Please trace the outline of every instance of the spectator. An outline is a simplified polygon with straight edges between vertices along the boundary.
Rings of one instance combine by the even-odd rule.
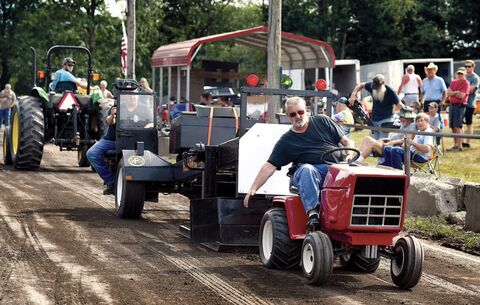
[[[407,137],[407,142],[410,147],[410,158],[416,162],[421,163],[426,163],[429,159],[430,151],[434,145],[434,141],[433,136],[421,135],[416,135],[412,140]],[[404,148],[401,146],[389,146],[384,148],[384,155],[385,161],[383,165],[394,167],[392,168],[402,169],[403,165],[404,157]],[[429,116],[425,113],[421,113],[416,115],[415,122],[418,130],[424,132],[433,132],[429,124]]]
[[[336,103],[335,115],[333,117],[334,121],[341,124],[354,124],[354,119],[351,110],[349,109],[347,105],[348,101],[345,97],[340,97]],[[343,127],[343,128],[345,135],[349,136],[350,132],[350,127]]]
[[[139,92],[153,93],[153,90],[151,89],[147,80],[145,77],[142,77],[139,82]]]
[[[212,94],[210,92],[206,91],[207,92],[202,93],[200,97],[200,101],[199,104],[202,105],[206,105],[211,106],[212,104]]]
[[[361,153],[360,157],[357,161],[361,162],[366,158],[372,153],[376,156],[382,157],[384,153],[384,148],[390,146],[400,146],[403,144],[404,134],[402,133],[391,133],[388,137],[377,140],[369,136],[363,137],[359,149]],[[416,131],[416,126],[414,122],[415,114],[411,110],[407,109],[402,109],[399,113],[400,120],[401,126],[399,130],[404,131]],[[379,159],[379,163],[383,163],[383,159]],[[407,134],[407,136],[412,138],[414,137]]]
[[[457,71],[457,78],[452,81],[447,91],[447,95],[449,99],[450,104],[449,111],[449,125],[453,133],[459,134],[463,134],[463,119],[467,102],[468,94],[470,86],[469,82],[466,79],[466,67],[459,67]],[[454,146],[446,150],[449,151],[463,151],[463,138],[454,138]]]
[[[419,101],[419,95],[420,89],[422,85],[422,81],[419,75],[414,73],[414,65],[408,65],[406,69],[406,74],[402,78],[402,80],[397,92],[399,95],[403,89],[404,96],[403,100],[406,106],[412,106],[412,101]]]
[[[7,83],[4,88],[0,93],[0,128],[4,122],[5,127],[10,125],[10,120],[11,110],[16,104],[16,95],[12,89],[11,91],[11,85]]]
[[[231,101],[230,98],[222,96],[223,97],[218,97],[217,104],[221,107],[234,107],[234,105]]]
[[[103,79],[100,83],[100,90],[102,94],[103,99],[107,99],[108,98],[113,99],[114,97],[112,93],[107,89],[107,85],[108,85],[106,81],[104,80]]]
[[[421,102],[423,103],[423,111],[428,113],[428,105],[432,102],[436,102],[440,107],[445,103],[447,90],[444,80],[440,77],[436,76],[436,73],[439,67],[433,63],[430,63],[425,69],[427,76],[423,81]]]
[[[375,127],[392,127],[394,119],[393,114],[393,106],[398,104],[402,108],[404,107],[403,103],[399,100],[397,95],[391,87],[385,84],[385,79],[382,74],[378,74],[373,78],[372,82],[361,83],[356,86],[348,102],[353,105],[358,93],[363,89],[367,90],[372,95],[373,101],[371,119]],[[378,140],[378,139],[387,137],[388,133],[384,132],[376,131],[373,133],[373,137]]]
[[[320,228],[319,209],[319,198],[323,181],[328,171],[328,165],[322,162],[322,156],[324,152],[337,147],[341,144],[345,147],[353,147],[353,141],[347,138],[338,124],[324,114],[310,118],[306,112],[306,104],[303,98],[296,96],[288,98],[285,104],[287,116],[293,125],[278,141],[266,163],[262,166],[244,199],[243,204],[247,207],[251,196],[254,196],[258,189],[263,186],[276,170],[292,162],[297,166],[292,177],[292,182],[298,189],[308,219],[307,230],[312,231]],[[346,158],[351,160],[353,153],[349,152]]]
[[[468,96],[467,103],[464,116],[465,120],[466,128],[466,134],[473,134],[473,115],[476,105],[476,94],[479,82],[479,76],[474,72],[475,66],[475,62],[472,60],[466,60],[465,62],[466,74],[466,78],[470,85],[468,92]],[[465,139],[465,142],[461,145],[466,148],[470,148],[470,139]]]
[[[430,123],[431,127],[436,131],[438,131],[441,129],[443,129],[443,124],[442,120],[441,115],[438,111],[438,104],[435,102],[433,102],[429,104],[429,110],[427,114],[429,115]]]
[[[70,57],[66,57],[63,61],[63,67],[55,72],[55,78],[50,84],[50,90],[54,91],[57,93],[62,93],[66,90],[76,91],[76,85],[83,88],[87,88],[87,83],[82,81],[74,76],[72,73],[75,65],[75,61]]]

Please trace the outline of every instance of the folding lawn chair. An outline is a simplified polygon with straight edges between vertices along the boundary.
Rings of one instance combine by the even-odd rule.
[[[412,157],[411,164],[411,169],[412,167],[414,172],[420,172],[427,173],[433,175],[437,180],[440,176],[440,167],[439,158],[442,154],[442,153],[438,146],[434,145],[435,146],[431,146],[429,157],[429,158],[426,162],[422,162],[422,163],[414,161]]]

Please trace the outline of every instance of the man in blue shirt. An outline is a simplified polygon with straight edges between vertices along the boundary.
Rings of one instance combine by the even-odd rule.
[[[367,91],[371,94],[373,102],[372,111],[372,116],[371,116],[373,124],[377,127],[392,127],[394,119],[393,114],[393,105],[399,105],[401,109],[405,107],[399,99],[393,88],[385,84],[385,79],[382,74],[378,74],[373,78],[372,82],[366,82],[358,84],[353,91],[349,100],[349,104],[353,105],[358,93],[363,89]],[[372,136],[377,140],[379,139],[388,137],[388,132],[375,131]]]
[[[75,61],[70,57],[66,57],[63,61],[63,67],[55,72],[55,78],[50,84],[50,90],[54,91],[58,93],[61,93],[66,90],[63,88],[57,88],[57,84],[60,82],[69,82],[74,84],[83,88],[87,88],[87,84],[79,79],[75,78],[72,73],[73,69],[75,65]]]
[[[436,102],[439,106],[443,105],[446,99],[447,95],[447,88],[443,78],[436,76],[438,70],[438,66],[433,63],[429,63],[429,65],[425,68],[425,72],[427,76],[423,81],[422,91],[422,95],[421,100],[423,104],[423,109],[425,113],[428,112],[428,105],[432,102]]]

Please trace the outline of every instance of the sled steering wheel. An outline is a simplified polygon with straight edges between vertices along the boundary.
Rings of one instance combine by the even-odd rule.
[[[361,152],[357,149],[353,148],[342,147],[338,147],[338,148],[331,149],[322,154],[321,161],[321,162],[329,165],[336,164],[349,164],[349,165],[356,161],[360,156]],[[351,159],[347,161],[339,160],[339,158],[333,153],[338,151],[342,151],[346,152],[347,151],[351,151],[355,152],[355,155]],[[327,158],[332,160],[333,158],[334,162],[329,161],[326,157],[328,156],[332,158]]]

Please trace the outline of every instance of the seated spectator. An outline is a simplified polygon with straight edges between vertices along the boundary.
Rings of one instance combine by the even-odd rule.
[[[438,130],[443,129],[443,122],[441,115],[438,111],[438,103],[434,102],[431,102],[428,107],[428,110],[429,120],[431,127],[436,131],[440,131]]]
[[[333,116],[333,120],[338,123],[343,124],[354,124],[354,119],[351,111],[348,107],[347,105],[348,101],[345,97],[340,97],[336,103],[335,108],[335,115]],[[350,133],[350,127],[343,127],[344,132],[347,137]]]
[[[413,140],[407,138],[407,142],[410,146],[410,158],[416,162],[420,163],[424,163],[428,161],[431,150],[434,144],[434,136],[420,135],[415,135]],[[403,168],[404,154],[404,148],[401,146],[389,146],[384,148],[384,155],[385,161],[382,165],[390,166],[394,168],[401,169]],[[426,132],[433,132],[430,126],[429,121],[429,116],[425,113],[421,113],[416,116],[415,121],[417,127],[419,131]]]
[[[221,96],[223,97],[218,97],[217,102],[217,104],[221,107],[234,107],[234,105],[230,99],[230,98]]]
[[[199,104],[202,105],[208,105],[208,106],[212,105],[212,95],[209,91],[202,93],[200,97],[200,101]]]
[[[404,133],[390,133],[388,138],[384,138],[377,140],[370,136],[367,136],[362,139],[359,150],[361,154],[358,160],[360,162],[367,158],[372,152],[376,156],[383,156],[385,148],[391,146],[401,146],[403,143]],[[415,114],[410,110],[406,109],[402,109],[399,114],[401,126],[399,130],[406,131],[416,131],[416,126],[414,122]]]
[[[173,106],[172,113],[171,111],[172,119],[174,119],[178,117],[185,111],[195,111],[195,109],[194,105],[190,103],[183,97],[180,98],[180,103]]]

